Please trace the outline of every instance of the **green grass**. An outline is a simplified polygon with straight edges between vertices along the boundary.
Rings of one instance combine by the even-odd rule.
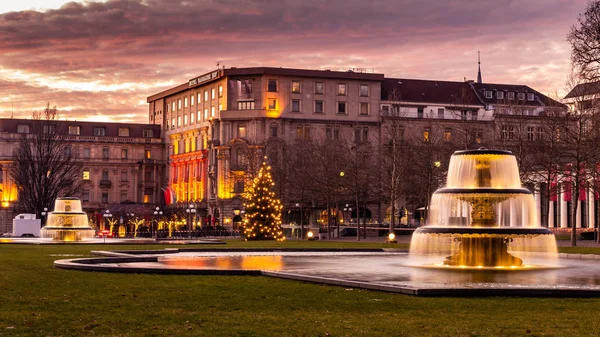
[[[115,274],[64,270],[52,267],[52,262],[57,259],[89,255],[90,250],[108,249],[115,250],[160,248],[164,246],[16,245],[0,245],[0,336],[328,336],[582,336],[597,335],[600,330],[600,322],[594,314],[600,307],[600,299],[472,298],[424,298],[320,285],[263,277],[177,276]],[[379,243],[290,241],[282,243],[229,240],[227,247],[357,247],[374,248],[388,245]]]

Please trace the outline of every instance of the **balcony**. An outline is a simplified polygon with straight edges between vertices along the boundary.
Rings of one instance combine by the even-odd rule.
[[[100,180],[100,182],[99,184],[100,188],[110,188],[112,187],[112,183],[111,180]]]

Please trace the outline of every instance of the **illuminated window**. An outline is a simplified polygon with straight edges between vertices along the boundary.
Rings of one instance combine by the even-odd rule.
[[[300,112],[300,100],[292,100],[291,111],[294,112]]]
[[[188,123],[188,118],[187,114],[182,117],[184,117],[183,120],[183,125],[187,125]]]
[[[129,128],[125,127],[119,127],[118,130],[118,136],[121,137],[129,137],[130,132]]]
[[[192,113],[194,112],[190,113],[190,124],[194,123],[194,113]]]
[[[204,101],[207,102],[208,100],[208,92],[206,89],[204,92]]]
[[[338,102],[337,105],[338,106],[337,113],[340,114],[346,114],[346,102]]]
[[[126,148],[122,148],[121,153],[121,159],[127,159],[128,157],[128,149]]]
[[[346,95],[346,84],[344,83],[339,83],[338,86],[338,93],[336,94],[341,95]]]
[[[175,111],[175,101],[172,101],[172,110],[170,111]]]
[[[368,97],[369,95],[369,86],[366,84],[361,84],[360,87],[360,96],[363,97]]]
[[[211,117],[215,117],[215,108],[213,105],[211,108]]]
[[[315,113],[324,113],[324,101],[320,100],[316,100],[315,103]]]
[[[212,88],[211,91],[211,99],[213,99],[213,101],[216,97],[216,93],[215,88]]]
[[[430,140],[430,132],[429,130],[425,130],[424,132],[423,130],[423,138],[424,142],[429,142]]]
[[[83,170],[83,174],[82,176],[83,180],[90,180],[90,173],[89,169],[85,169]]]
[[[198,122],[201,120],[201,110],[198,110],[196,114],[197,115],[196,118]]]
[[[443,138],[445,142],[450,142],[452,137],[452,134],[450,130],[445,130],[444,133]]]
[[[190,106],[193,106],[194,104],[194,95],[191,95],[190,98]]]
[[[201,102],[201,96],[202,98],[201,93],[198,93],[197,96],[197,104],[200,104]]]
[[[221,104],[219,104],[218,109],[219,112],[223,110],[223,105]]]
[[[179,128],[182,124],[182,120],[181,116],[178,116],[177,119],[177,125]]]
[[[369,115],[369,103],[361,102],[360,105],[360,115]]]
[[[237,133],[239,138],[245,138],[246,136],[246,126],[243,124],[239,124],[237,128]]]
[[[268,109],[271,110],[275,110],[277,107],[277,99],[271,98],[272,99],[268,99]]]
[[[218,97],[221,97],[219,98],[223,97],[223,87],[224,86],[220,85],[218,87]]]
[[[315,94],[323,94],[324,92],[324,83],[322,82],[316,82],[315,85]]]
[[[208,118],[208,110],[206,107],[204,110],[204,120],[207,120]]]
[[[178,109],[179,111],[182,107],[182,104],[181,99],[178,99]]]
[[[69,125],[68,128],[68,134],[71,135],[80,135],[80,126]]]
[[[292,81],[292,93],[300,93],[300,82],[298,81]]]
[[[238,106],[238,110],[253,110],[254,108],[254,102],[253,100],[251,101],[239,101],[237,102]]]
[[[186,96],[184,99],[184,107],[186,107],[187,109],[188,105],[188,99]]]

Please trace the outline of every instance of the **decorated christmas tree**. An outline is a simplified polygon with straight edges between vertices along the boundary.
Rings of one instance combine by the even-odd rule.
[[[262,164],[257,177],[255,178],[251,187],[247,192],[245,207],[245,218],[243,224],[243,230],[242,234],[246,240],[276,240],[281,241],[285,239],[281,229],[281,216],[282,206],[280,200],[276,198],[273,189],[275,185],[270,174],[271,167],[265,161]]]

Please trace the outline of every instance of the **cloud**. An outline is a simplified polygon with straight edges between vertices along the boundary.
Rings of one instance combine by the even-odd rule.
[[[69,3],[60,8],[43,12],[25,11],[0,14],[0,89],[4,99],[0,101],[0,111],[6,112],[8,101],[19,102],[19,113],[30,113],[32,99],[45,99],[58,106],[69,106],[71,114],[116,116],[123,113],[139,115],[138,122],[146,122],[147,107],[139,105],[139,101],[152,94],[214,68],[217,60],[228,66],[278,66],[298,68],[345,70],[351,67],[372,68],[389,76],[453,80],[475,77],[477,50],[482,52],[484,81],[527,84],[543,92],[562,87],[562,82],[569,65],[569,48],[564,39],[568,30],[585,7],[586,0],[490,1],[453,0],[442,2],[433,0],[331,1],[300,1],[225,0],[221,1],[115,0],[101,3]],[[115,88],[114,93],[101,88]]]

